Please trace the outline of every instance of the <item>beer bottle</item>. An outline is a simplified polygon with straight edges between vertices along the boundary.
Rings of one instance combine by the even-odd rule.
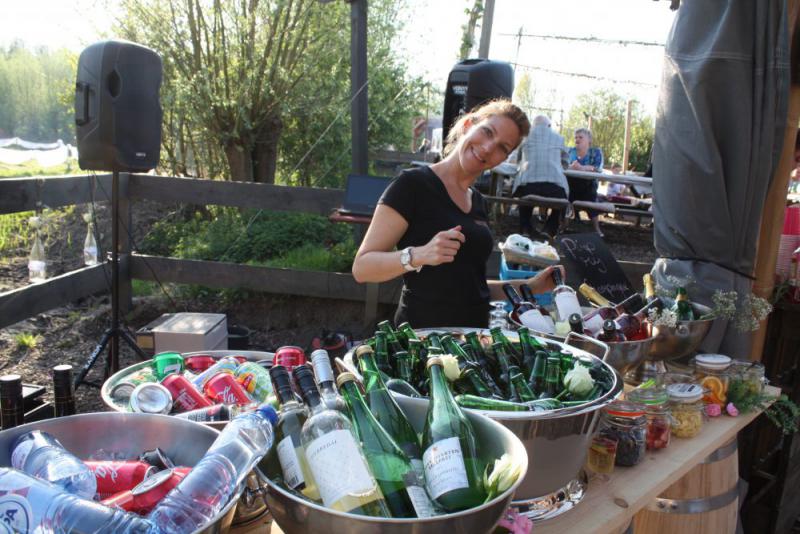
[[[547,362],[549,354],[543,350],[539,350],[535,352],[536,356],[534,363],[534,366],[529,378],[529,385],[534,394],[539,395],[545,391]]]
[[[388,343],[386,333],[380,330],[375,332],[374,338],[375,342],[374,356],[378,369],[387,376],[391,376],[393,373],[392,366],[390,362],[388,351]]]
[[[511,379],[517,398],[519,402],[525,402],[535,400],[535,396],[522,373],[516,372],[511,374]]]
[[[498,399],[488,398],[467,394],[459,394],[454,397],[456,402],[460,407],[479,410],[502,411],[529,411],[529,407],[524,404]]]
[[[562,390],[561,379],[560,358],[556,355],[554,356],[548,356],[547,361],[546,370],[544,391],[540,394],[539,398],[555,398]]]
[[[522,355],[522,369],[526,376],[530,376],[533,370],[536,354],[536,350],[544,348],[540,343],[530,336],[528,328],[523,326],[519,328],[518,333]]]
[[[503,332],[501,327],[494,327],[489,330],[492,338],[493,344],[500,343],[503,347],[510,358],[511,358],[516,362],[518,362],[521,355],[519,352],[508,339]]]
[[[385,320],[378,323],[378,328],[385,333],[388,347],[391,354],[394,354],[399,351],[404,349],[400,342],[396,332],[388,320]]]
[[[58,365],[53,368],[54,404],[54,417],[58,417],[72,415],[76,414],[76,408],[72,380],[72,366],[66,364]]]
[[[21,376],[16,374],[8,374],[0,377],[0,398],[1,424],[3,430],[24,424],[24,408]]]

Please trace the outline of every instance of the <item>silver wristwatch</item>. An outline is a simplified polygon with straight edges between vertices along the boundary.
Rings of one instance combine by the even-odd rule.
[[[400,260],[401,264],[406,271],[414,271],[419,272],[423,266],[415,267],[411,264],[412,260],[411,247],[407,247],[402,250],[400,256]]]

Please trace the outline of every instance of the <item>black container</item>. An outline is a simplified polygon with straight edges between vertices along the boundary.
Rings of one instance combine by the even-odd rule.
[[[24,407],[21,376],[14,374],[10,374],[0,377],[0,421],[3,430],[15,427],[24,423]]]
[[[248,350],[250,346],[250,329],[244,326],[236,325],[228,325],[228,350]]]

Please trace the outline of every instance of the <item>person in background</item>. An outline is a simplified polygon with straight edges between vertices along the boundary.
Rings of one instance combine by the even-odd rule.
[[[602,199],[605,200],[611,197],[619,196],[623,196],[627,194],[627,185],[608,181],[604,181],[605,187],[605,194]],[[618,163],[612,163],[611,170],[612,174],[619,175],[622,173],[622,165]]]
[[[590,172],[602,172],[603,164],[603,154],[600,148],[591,146],[592,140],[592,133],[587,128],[579,128],[575,130],[575,146],[569,149],[568,156],[569,169]],[[577,201],[597,202],[597,180],[589,180],[581,178],[568,178],[570,202]],[[601,236],[603,235],[599,225],[598,212],[587,210],[595,231]]]
[[[563,171],[567,164],[567,155],[563,137],[551,129],[551,120],[542,114],[534,118],[532,130],[519,149],[520,157],[519,171],[513,183],[512,197],[521,197],[532,194],[546,197],[568,199],[569,185]],[[532,218],[533,206],[518,206],[520,234],[533,235]],[[551,238],[557,234],[561,216],[561,210],[551,210],[542,230]]]
[[[430,166],[402,171],[387,188],[377,206],[373,218],[354,260],[352,272],[357,282],[384,282],[403,275],[404,285],[394,320],[396,324],[407,321],[415,328],[458,326],[485,328],[488,324],[489,301],[503,299],[502,282],[486,280],[486,264],[494,245],[493,235],[489,227],[485,199],[473,186],[482,172],[503,162],[529,132],[530,123],[522,110],[507,100],[497,100],[485,104],[462,116],[450,129],[443,160]],[[512,281],[512,285],[528,284],[535,294],[553,290],[552,267],[529,279]]]

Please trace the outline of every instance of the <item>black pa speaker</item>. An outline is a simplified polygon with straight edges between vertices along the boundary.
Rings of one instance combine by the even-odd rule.
[[[160,154],[162,113],[159,97],[162,74],[162,62],[158,54],[147,47],[121,40],[110,40],[96,43],[86,48],[79,57],[75,95],[75,119],[80,169],[141,172],[153,169],[158,163]]]
[[[453,68],[448,76],[443,115],[443,142],[446,142],[448,131],[462,114],[489,100],[504,97],[510,98],[513,92],[514,82],[514,74],[513,69],[509,63],[484,59],[471,59],[457,63]]]

